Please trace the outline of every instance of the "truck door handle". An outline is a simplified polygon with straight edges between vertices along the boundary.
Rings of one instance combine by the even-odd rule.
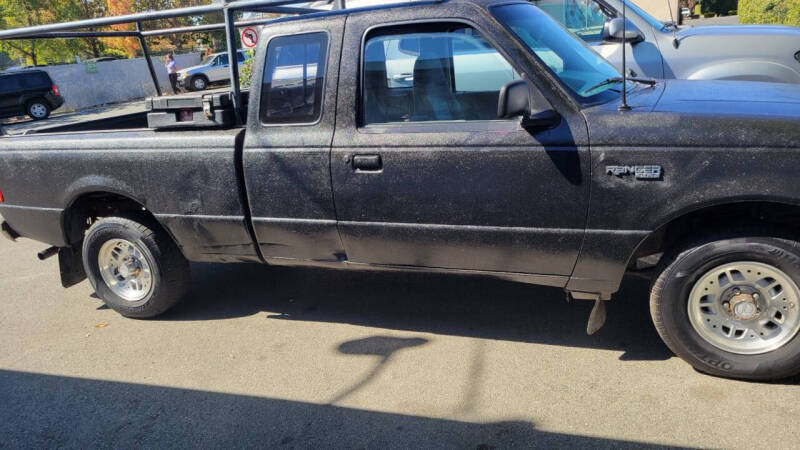
[[[352,162],[354,170],[361,172],[378,172],[382,170],[382,160],[380,155],[354,155]]]

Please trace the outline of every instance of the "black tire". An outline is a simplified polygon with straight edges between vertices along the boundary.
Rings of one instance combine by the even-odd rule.
[[[650,301],[651,314],[655,327],[665,343],[673,352],[701,372],[723,377],[752,380],[782,379],[800,373],[800,333],[781,346],[769,352],[758,354],[747,354],[731,353],[711,344],[696,331],[689,318],[688,304],[691,291],[697,280],[712,269],[726,263],[741,261],[752,261],[770,265],[783,271],[795,284],[800,285],[800,244],[784,233],[774,232],[765,234],[742,232],[705,239],[686,246],[679,250],[665,255],[659,267],[659,274],[652,287]]]
[[[34,120],[42,120],[48,118],[51,112],[51,108],[47,101],[40,99],[35,99],[28,102],[26,106],[26,112],[29,117]]]
[[[149,318],[157,316],[168,310],[186,296],[190,287],[190,271],[189,264],[169,235],[159,229],[157,225],[146,218],[108,217],[99,220],[90,227],[84,239],[82,257],[86,273],[97,294],[108,306],[128,318]],[[144,257],[151,270],[152,286],[145,298],[135,301],[126,300],[116,294],[104,280],[99,267],[98,255],[104,243],[114,239],[123,239],[135,245]]]
[[[188,88],[192,91],[201,91],[207,89],[209,84],[209,80],[205,76],[201,75],[197,75],[193,77],[189,81]],[[202,83],[202,87],[196,87],[195,82],[200,80]]]

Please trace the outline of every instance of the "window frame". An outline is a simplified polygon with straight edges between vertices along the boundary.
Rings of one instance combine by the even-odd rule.
[[[356,90],[356,131],[368,134],[396,132],[400,128],[400,132],[413,133],[422,133],[439,132],[446,133],[456,131],[513,131],[519,128],[519,118],[472,120],[451,120],[377,123],[365,124],[364,97],[364,75],[365,53],[368,37],[378,30],[404,27],[416,25],[438,24],[445,28],[448,24],[461,25],[466,25],[474,30],[508,63],[510,67],[520,75],[521,80],[529,77],[526,71],[522,70],[516,62],[497,42],[492,36],[472,21],[455,17],[446,17],[433,19],[421,19],[384,23],[368,27],[361,36],[358,72],[358,86]]]
[[[260,82],[258,100],[258,121],[260,126],[265,128],[270,127],[303,126],[314,126],[320,124],[325,113],[325,98],[327,94],[328,70],[332,42],[330,32],[325,29],[316,29],[318,30],[305,31],[298,33],[286,33],[273,35],[268,38],[265,44],[262,63],[260,68],[262,76]],[[312,121],[302,122],[264,122],[262,113],[264,106],[263,102],[264,90],[264,79],[267,75],[267,67],[269,55],[269,48],[273,41],[280,38],[315,35],[313,34],[324,34],[326,43],[324,47],[324,76],[319,99],[320,103],[319,112],[316,118]]]

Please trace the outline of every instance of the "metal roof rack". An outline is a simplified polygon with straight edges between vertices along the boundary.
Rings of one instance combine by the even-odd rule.
[[[326,10],[296,5],[309,5],[313,0],[238,0],[225,3],[217,3],[209,5],[171,9],[160,11],[150,11],[125,15],[106,17],[4,30],[0,30],[0,40],[100,37],[137,37],[158,96],[162,94],[146,41],[146,37],[180,33],[225,30],[227,49],[230,61],[236,61],[236,27],[267,24],[275,19],[235,22],[234,17],[236,12],[263,12],[285,14],[304,14],[326,12]],[[157,30],[143,30],[142,22],[173,18],[198,16],[222,12],[224,17],[223,23],[181,27]],[[238,64],[229,64],[232,96],[237,125],[242,123],[241,92],[239,81]],[[89,28],[94,28],[131,23],[136,25],[136,31],[74,31]],[[327,0],[327,4],[333,3],[333,9],[345,9],[345,0]]]

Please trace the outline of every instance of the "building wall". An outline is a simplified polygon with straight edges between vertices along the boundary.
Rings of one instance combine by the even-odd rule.
[[[143,98],[155,95],[155,88],[144,58],[136,58],[102,62],[97,62],[97,73],[87,73],[85,63],[44,67],[40,69],[47,71],[60,90],[61,95],[65,98],[65,104],[59,111],[76,110],[94,106]],[[163,57],[153,57],[152,60],[162,92],[172,92],[164,65]],[[178,68],[186,68],[201,63],[201,53],[190,53],[175,55]]]
[[[658,20],[665,22],[672,20],[670,16],[670,7],[672,8],[675,22],[679,20],[679,1],[677,0],[652,0],[632,0],[636,5],[643,9]],[[671,6],[667,6],[669,2]]]

